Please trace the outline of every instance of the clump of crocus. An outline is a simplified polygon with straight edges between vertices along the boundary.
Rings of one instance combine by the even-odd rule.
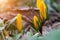
[[[43,23],[47,18],[46,8],[47,10],[46,5],[44,1],[45,0],[37,0],[36,3],[37,8],[39,9],[40,15],[40,21],[35,15],[34,18],[34,26],[36,30],[37,28],[39,32],[40,31],[42,34],[42,25]]]
[[[33,21],[34,25],[34,28],[38,30],[39,30],[41,22],[40,21],[37,17],[38,16],[34,16],[33,20],[34,22]]]
[[[21,14],[17,14],[16,19],[16,24],[18,31],[20,31],[21,33],[22,29],[22,15]]]
[[[37,16],[34,16],[33,20],[34,18],[34,27],[37,28],[38,28],[38,22],[37,24],[38,19]]]
[[[36,2],[37,6],[37,8],[38,8],[40,13],[40,17],[42,20],[46,20],[47,17],[46,8],[47,10],[46,5],[44,1],[45,0],[37,0],[37,4]]]

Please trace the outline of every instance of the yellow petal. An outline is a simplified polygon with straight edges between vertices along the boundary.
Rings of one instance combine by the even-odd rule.
[[[40,13],[40,19],[43,20],[43,15],[42,17],[43,13],[42,15],[41,11],[39,11]]]
[[[34,16],[34,27],[37,28],[38,28],[38,24],[37,23],[38,19],[37,16]]]
[[[36,3],[38,9],[40,9],[40,5],[43,0],[37,0]]]
[[[46,6],[44,2],[42,2],[42,11],[43,17],[45,20],[47,16],[46,15]]]
[[[16,24],[18,31],[20,31],[21,33],[22,29],[22,15],[20,14],[19,13],[16,17]]]
[[[40,13],[41,20],[42,19],[46,19],[47,18],[46,13],[46,6],[43,0],[37,0],[37,8],[39,9]]]

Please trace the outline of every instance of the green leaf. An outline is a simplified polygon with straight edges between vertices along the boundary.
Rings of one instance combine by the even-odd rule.
[[[27,39],[30,40],[38,40],[38,38],[39,34],[37,32],[36,34],[29,38]]]
[[[22,34],[15,34],[14,36],[14,40],[19,40]]]
[[[31,32],[27,32],[27,35],[30,37],[34,36],[33,35],[33,33]]]
[[[3,27],[4,23],[4,21],[0,19],[0,27]]]
[[[47,34],[47,36],[45,36],[46,40],[60,40],[60,29],[59,29],[52,31]]]
[[[4,21],[0,19],[0,30],[3,30],[6,26],[4,23]]]
[[[41,36],[37,39],[40,40],[47,40],[42,36]]]

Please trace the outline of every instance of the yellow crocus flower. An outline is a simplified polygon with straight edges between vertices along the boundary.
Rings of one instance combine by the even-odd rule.
[[[22,15],[21,14],[17,14],[16,19],[16,24],[18,31],[20,31],[21,33],[22,29]]]
[[[33,20],[34,18],[33,22],[34,20],[34,27],[37,28],[38,28],[38,22],[37,24],[38,19],[37,16],[34,16]]]
[[[39,9],[40,13],[40,14],[41,19],[46,19],[47,18],[46,11],[46,6],[44,2],[44,0],[37,0],[37,8]]]

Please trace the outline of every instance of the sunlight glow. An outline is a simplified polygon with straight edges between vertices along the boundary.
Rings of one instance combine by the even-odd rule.
[[[14,0],[0,0],[0,11],[10,10],[14,5],[15,1],[14,3]]]
[[[0,4],[3,4],[7,2],[9,0],[0,0]]]

